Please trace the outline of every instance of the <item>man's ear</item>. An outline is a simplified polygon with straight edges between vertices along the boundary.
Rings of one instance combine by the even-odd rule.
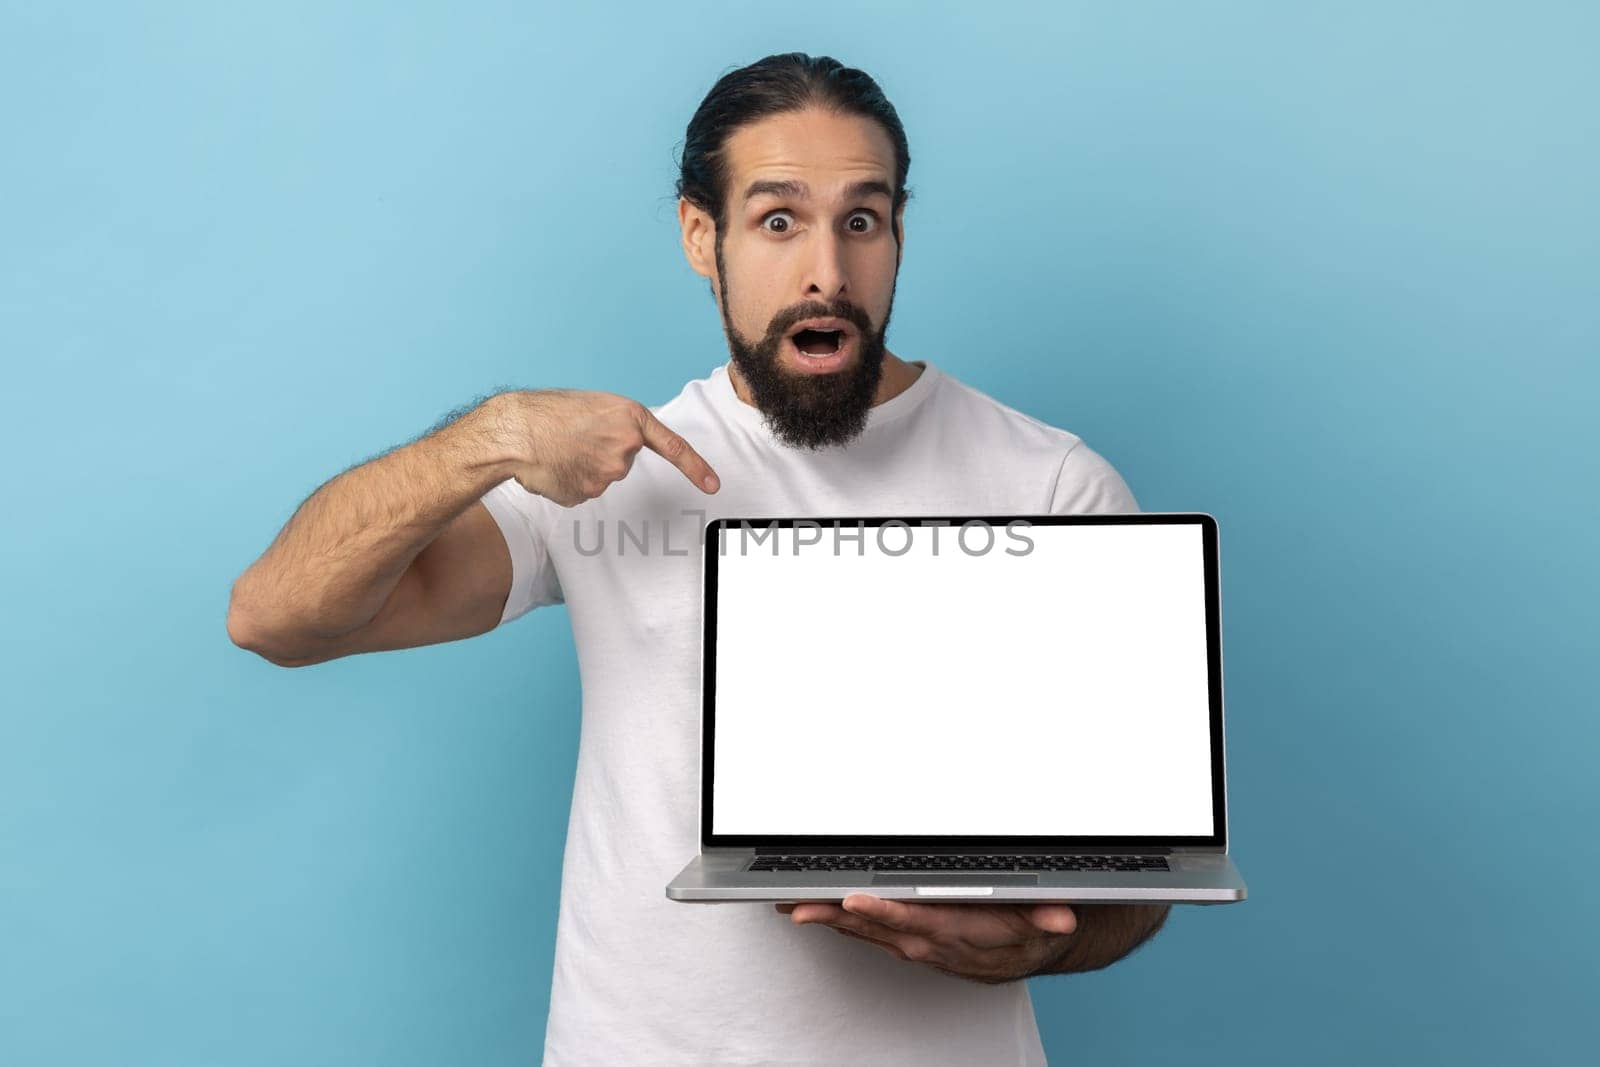
[[[688,263],[697,274],[709,278],[714,275],[715,224],[710,215],[687,200],[680,197],[678,214],[680,223],[682,245]]]

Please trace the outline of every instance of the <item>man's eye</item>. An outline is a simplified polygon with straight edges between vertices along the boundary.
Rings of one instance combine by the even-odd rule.
[[[851,214],[846,224],[849,232],[861,234],[870,233],[875,230],[878,220],[876,213],[870,210],[865,209]],[[778,229],[773,229],[767,226],[769,222],[792,214],[786,211],[774,211],[765,216],[762,221],[763,228],[768,228],[770,233],[788,233],[790,224],[786,222]],[[856,218],[866,218],[870,224],[867,228],[855,228],[852,224]]]

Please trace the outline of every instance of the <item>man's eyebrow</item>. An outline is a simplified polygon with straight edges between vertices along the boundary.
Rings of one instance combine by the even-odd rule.
[[[808,186],[803,182],[795,180],[756,180],[746,190],[744,196],[746,202],[759,195],[770,195],[798,199],[806,199],[810,196]],[[844,199],[856,199],[879,195],[892,199],[893,191],[887,183],[880,179],[868,179],[855,182],[845,188]]]

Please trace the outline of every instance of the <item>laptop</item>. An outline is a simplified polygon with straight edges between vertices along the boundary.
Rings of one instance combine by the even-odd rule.
[[[700,851],[665,888],[668,899],[687,903],[837,901],[859,891],[890,899],[985,902],[1095,901],[1218,904],[1245,900],[1246,887],[1228,852],[1217,522],[1204,512],[1095,515],[779,518],[718,518],[707,523],[704,537]]]

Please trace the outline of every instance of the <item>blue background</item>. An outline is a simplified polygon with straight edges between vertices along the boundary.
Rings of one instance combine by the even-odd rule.
[[[0,6],[0,346],[4,360],[4,708],[0,728],[0,1058],[8,1064],[509,1064],[536,1061],[545,1025],[561,853],[577,740],[577,674],[565,608],[544,609],[480,639],[283,671],[231,645],[223,627],[230,584],[318,484],[496,388],[559,385],[614,390],[656,405],[727,357],[715,308],[677,243],[672,159],[692,110],[720,73],[776,50],[831,54],[878,77],[909,129],[913,197],[890,344],[1086,440],[1119,468],[1147,510],[1209,510],[1221,521],[1233,843],[1252,895],[1241,907],[1180,909],[1159,939],[1108,972],[1032,983],[1046,1047],[1057,1063],[1554,1062],[1584,1056],[1595,997],[1595,694],[1600,141],[1593,4],[1331,4],[635,5],[599,8],[279,4]]]

